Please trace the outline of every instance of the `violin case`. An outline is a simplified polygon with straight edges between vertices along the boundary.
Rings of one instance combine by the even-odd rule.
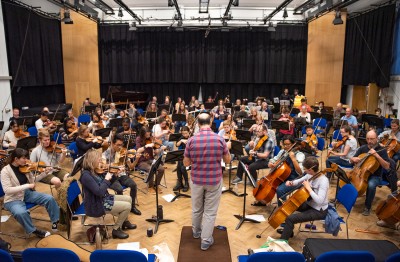
[[[385,262],[388,257],[394,253],[399,252],[399,248],[393,243],[389,241],[385,240],[344,239],[333,239],[311,238],[307,238],[304,243],[303,250],[303,254],[307,262],[311,262],[315,261],[318,256],[324,253],[331,251],[367,251],[372,253],[375,257],[375,262]]]

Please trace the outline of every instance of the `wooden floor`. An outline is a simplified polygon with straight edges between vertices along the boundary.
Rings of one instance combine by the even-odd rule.
[[[169,203],[160,197],[160,202],[164,210],[164,218],[173,219],[174,222],[160,225],[159,230],[152,238],[146,237],[146,231],[155,225],[145,220],[156,214],[155,196],[138,191],[139,208],[142,213],[141,217],[131,214],[128,219],[139,227],[135,230],[129,231],[130,237],[126,240],[117,240],[111,239],[107,245],[103,245],[103,249],[116,249],[118,243],[125,242],[140,242],[141,247],[147,248],[150,253],[154,253],[153,246],[163,242],[167,243],[176,261],[178,254],[182,226],[191,226],[191,200],[187,198],[179,198],[176,202]],[[243,198],[225,192],[222,197],[216,223],[227,227],[232,257],[235,262],[238,255],[247,253],[248,248],[258,248],[265,242],[267,237],[279,238],[279,234],[264,222],[258,224],[245,222],[239,230],[234,230],[239,221],[233,215],[242,214]],[[364,207],[365,196],[358,199],[349,220],[349,230],[350,238],[357,239],[377,239],[393,241],[396,245],[400,245],[400,231],[383,228],[376,226],[377,217],[373,211],[369,217],[360,215]],[[295,235],[288,243],[297,251],[301,251],[306,238],[333,238],[332,235],[324,234],[300,233],[296,226]],[[39,238],[33,237],[27,240],[14,238],[6,236],[1,236],[7,241],[11,242],[13,250],[22,250],[29,247],[34,247]],[[260,214],[267,218],[273,209],[273,205],[266,207],[254,207],[250,205],[254,200],[251,193],[246,201],[246,214]],[[167,188],[163,188],[163,195],[172,193],[172,189],[176,181],[176,173],[172,172],[175,166],[171,164],[166,164],[166,176]],[[86,229],[81,226],[80,221],[73,221],[72,240],[77,242],[86,241]],[[22,227],[13,219],[2,224],[2,231],[23,233]],[[391,191],[387,188],[378,188],[376,197],[373,204],[374,212],[378,202],[384,199]],[[50,230],[51,226],[49,222],[38,221],[34,220],[35,225],[41,229]],[[32,216],[47,218],[47,212],[42,208],[32,211]],[[38,183],[37,191],[51,193],[48,185]],[[146,191],[146,186],[140,178],[134,178],[140,189]],[[355,232],[356,228],[379,232],[378,234],[362,233]],[[331,183],[330,198],[334,196],[336,183],[334,179]],[[344,231],[340,232],[337,238],[342,239],[346,238],[345,227],[343,227]],[[255,238],[258,233],[268,227],[261,239]],[[225,170],[224,179],[225,185],[228,186],[228,172]],[[85,245],[85,249],[94,250],[95,246]],[[262,170],[259,176],[267,174],[268,170]],[[345,214],[344,209],[339,209],[339,214]],[[239,185],[238,191],[243,191],[243,185]],[[317,224],[317,229],[322,229],[321,224]],[[249,192],[253,189],[248,185]],[[65,232],[59,233],[66,236]]]

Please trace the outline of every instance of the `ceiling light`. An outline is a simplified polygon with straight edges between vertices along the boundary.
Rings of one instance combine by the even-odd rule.
[[[174,4],[173,0],[168,0],[168,7],[170,7],[174,6]]]
[[[268,26],[267,30],[271,32],[275,32],[276,30],[274,26],[272,21],[270,21]]]
[[[335,25],[338,25],[343,24],[343,21],[341,17],[341,13],[340,11],[336,11],[335,18],[333,21],[334,26]]]
[[[66,24],[73,24],[73,20],[70,18],[70,14],[69,10],[65,10],[64,13],[64,17],[61,21],[65,23]]]
[[[123,17],[123,14],[122,9],[120,6],[118,13],[118,17]]]
[[[199,13],[208,13],[209,1],[210,0],[199,0]]]
[[[222,26],[225,27],[229,26],[228,25],[226,20],[223,20],[222,22]]]
[[[130,25],[129,30],[130,31],[137,31],[136,22],[134,22]]]
[[[284,9],[283,18],[287,18],[288,17],[288,13],[286,9]]]
[[[237,7],[238,5],[239,7],[239,0],[233,0],[232,5]]]

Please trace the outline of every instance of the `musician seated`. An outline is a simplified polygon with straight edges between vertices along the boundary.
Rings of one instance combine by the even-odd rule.
[[[121,110],[116,118],[120,118],[125,119],[123,118],[128,118],[128,115],[126,111],[125,110]]]
[[[307,107],[305,106],[301,106],[300,109],[300,111],[297,116],[299,118],[305,118],[307,124],[311,124],[311,116],[309,112],[307,112]]]
[[[189,103],[189,110],[192,111],[200,110],[200,104],[198,100],[196,99],[191,106]]]
[[[224,105],[219,104],[217,109],[214,114],[214,119],[223,120],[225,120],[228,113],[225,109]]]
[[[351,128],[353,133],[353,135],[357,136],[358,130],[358,123],[357,118],[353,115],[352,114],[352,109],[350,108],[346,108],[345,115],[339,119],[342,120],[346,120]]]
[[[91,133],[93,133],[97,130],[100,129],[105,128],[105,125],[103,121],[97,113],[92,113],[91,118],[92,119],[90,123],[89,122],[88,127]]]
[[[249,144],[251,150],[249,151],[250,155],[241,157],[240,160],[245,164],[249,165],[248,169],[250,173],[254,179],[254,181],[257,181],[257,170],[267,168],[269,159],[273,156],[274,148],[272,139],[268,135],[268,130],[267,126],[263,125],[257,132],[257,139],[254,141],[250,141]],[[235,184],[242,182],[243,174],[244,170],[242,165],[238,165],[237,173],[236,174],[236,178],[231,183]]]
[[[267,118],[266,118],[263,116],[264,123],[268,125],[270,128],[271,124],[271,121],[273,117],[271,109],[268,107],[268,103],[265,101],[263,101],[261,105],[261,109],[260,110],[261,114],[266,113]]]
[[[399,141],[400,143],[400,123],[399,119],[393,119],[391,123],[391,129],[386,131],[382,132],[378,137],[380,140],[387,136],[388,136],[389,139],[396,139],[398,143]],[[396,164],[400,157],[400,149],[399,151],[395,153],[392,157]],[[384,146],[383,144],[382,146]]]
[[[305,158],[305,154],[297,150],[297,148],[293,148],[289,153],[289,151],[293,146],[295,144],[295,140],[293,136],[289,135],[285,135],[282,140],[282,148],[276,156],[271,159],[268,164],[268,167],[274,169],[279,160],[289,154],[289,157],[285,161],[290,168],[290,174],[287,179],[278,186],[276,191],[277,197],[278,206],[281,206],[282,204],[281,200],[282,196],[291,191],[291,188],[286,185],[285,181],[291,181],[302,175],[303,171],[302,170],[302,164]],[[287,198],[282,199],[283,200]]]
[[[52,223],[52,231],[58,231],[59,211],[59,207],[53,197],[49,195],[35,191],[35,181],[38,181],[48,174],[44,172],[35,178],[31,172],[26,173],[22,173],[19,168],[26,165],[28,156],[28,151],[17,147],[11,154],[11,163],[3,168],[1,172],[1,184],[5,193],[4,200],[4,206],[16,219],[24,228],[27,234],[33,234],[41,238],[49,236],[50,232],[37,229],[33,224],[30,214],[26,208],[25,202],[28,202],[40,205],[45,207],[48,213]]]
[[[18,120],[20,117],[20,110],[17,108],[13,108],[13,114],[12,112],[13,116],[9,119],[10,122],[14,120]]]
[[[378,226],[392,229],[398,229],[398,225],[395,225],[398,224],[398,222],[394,223],[395,224],[391,223],[387,222],[383,220],[378,220],[376,223]],[[400,180],[398,181],[397,182],[397,187],[400,187]],[[398,196],[398,191],[397,194]]]
[[[214,101],[212,97],[210,96],[209,95],[206,101],[206,103],[213,103]]]
[[[277,120],[280,121],[289,122],[289,130],[279,130],[278,134],[276,135],[277,143],[280,143],[280,141],[284,135],[290,135],[294,136],[294,128],[295,126],[293,120],[290,116],[290,112],[288,108],[284,107],[282,110],[282,114],[280,118]]]
[[[256,120],[258,115],[260,115],[260,114],[256,107],[254,107],[254,106],[250,108],[250,115],[248,117],[249,119]]]
[[[178,114],[184,114],[186,117],[187,119],[188,115],[188,111],[185,106],[185,102],[183,100],[179,105],[178,110],[175,112]],[[175,121],[174,123],[175,133],[178,133],[182,127],[186,125],[186,121]]]
[[[62,140],[62,144],[66,145],[64,146],[69,146],[71,143],[75,141],[78,134],[78,129],[77,124],[70,118],[68,117],[64,119],[63,128],[60,128],[59,132]]]
[[[104,112],[103,112],[101,107],[96,107],[95,113],[96,113],[103,122],[103,125],[106,127],[108,125],[110,117],[104,114]]]
[[[136,118],[137,112],[138,112],[136,108],[135,107],[134,103],[130,103],[129,106],[128,111],[127,109],[128,113],[128,117],[131,118]]]
[[[173,191],[177,191],[181,189],[182,189],[183,192],[187,192],[189,189],[189,185],[188,174],[186,168],[183,163],[183,160],[179,160],[177,164],[177,182],[174,188],[173,187]],[[186,144],[188,140],[190,135],[190,131],[188,127],[184,126],[181,130],[181,135],[182,135],[179,139],[176,144],[178,148],[178,150],[183,150],[186,148]]]
[[[327,215],[328,201],[329,181],[323,173],[319,173],[319,162],[317,158],[313,156],[310,156],[305,158],[303,165],[304,170],[306,174],[300,178],[292,181],[286,181],[285,184],[289,187],[296,187],[302,184],[311,197],[296,210],[300,213],[295,213],[288,216],[285,221],[283,229],[278,229],[277,232],[281,234],[281,239],[289,240],[290,237],[293,237],[294,224],[305,222],[324,219]]]
[[[121,150],[124,144],[123,137],[120,135],[116,135],[112,137],[111,146],[107,150],[103,152],[102,156],[103,162],[109,165],[113,165],[121,167],[119,171],[114,174],[115,178],[109,187],[115,191],[119,195],[123,195],[123,186],[130,187],[130,194],[132,201],[132,203],[130,211],[137,215],[141,215],[141,212],[137,209],[135,205],[137,196],[137,185],[129,176],[125,171],[125,162],[130,166],[134,166],[133,161],[125,155],[121,156]]]
[[[107,213],[118,217],[113,227],[112,234],[112,238],[125,239],[130,236],[122,230],[136,229],[136,225],[130,223],[128,219],[129,211],[131,209],[132,201],[131,196],[121,195],[113,195],[109,194],[107,189],[109,188],[115,178],[112,173],[107,173],[104,177],[101,171],[99,175],[96,171],[101,166],[101,152],[94,150],[90,150],[85,156],[83,162],[80,180],[84,195],[84,201],[85,214],[92,217],[101,217]]]
[[[124,118],[122,122],[122,126],[121,128],[117,130],[117,133],[121,135],[123,139],[124,143],[124,147],[128,147],[128,149],[133,149],[135,146],[135,142],[137,134],[135,129],[133,129],[133,126],[132,126],[129,118]]]
[[[116,117],[118,114],[118,109],[117,111],[115,103],[110,103],[110,108],[104,112],[104,114],[112,118],[112,117]]]
[[[241,118],[242,119],[248,118],[248,113],[246,111],[246,106],[244,105],[240,105],[240,111],[237,111],[235,112],[233,117],[234,121],[240,122]]]
[[[389,159],[386,149],[380,146],[378,142],[377,135],[375,131],[371,129],[366,136],[367,144],[362,146],[358,149],[354,155],[350,160],[353,164],[357,164],[362,160],[359,156],[364,153],[367,153],[375,157],[379,164],[379,168],[371,175],[368,178],[368,185],[366,193],[365,207],[363,213],[361,213],[365,216],[369,216],[373,200],[375,196],[376,191],[376,187],[380,184],[382,177],[383,169],[387,170],[390,168]]]
[[[167,121],[166,118],[163,117],[159,119],[159,123],[157,124],[153,127],[154,133],[154,137],[162,141],[162,145],[166,146],[167,148],[167,150],[172,151],[174,147],[174,143],[169,141],[168,141],[171,131],[167,125]]]
[[[139,132],[139,136],[136,139],[136,143],[137,153],[141,155],[138,161],[137,167],[142,170],[148,173],[152,165],[154,159],[154,155],[160,153],[160,150],[154,150],[153,147],[155,147],[155,143],[152,143],[153,139],[151,135],[151,131],[146,127],[142,127]],[[162,178],[164,174],[164,167],[160,165],[157,170],[156,179],[157,185],[159,185]],[[155,194],[156,192],[154,188],[155,184],[154,183],[154,179],[151,179],[148,184],[149,192]],[[162,193],[161,187],[158,187],[158,193]],[[161,146],[160,149],[165,149],[165,146]]]
[[[42,111],[39,119],[35,122],[35,126],[38,131],[41,129],[46,129],[49,133],[53,133],[57,128],[57,126],[51,121],[48,118],[49,113],[46,111]]]
[[[309,113],[313,111],[311,107],[307,104],[307,100],[306,98],[302,98],[301,101],[300,107],[299,105],[298,108],[300,111],[302,107],[305,106],[307,108],[307,112],[309,112]]]
[[[329,157],[326,160],[326,168],[330,168],[332,163],[335,163],[343,167],[349,167],[349,168],[353,167],[353,163],[349,160],[353,157],[357,150],[357,141],[353,135],[351,135],[351,128],[348,126],[342,126],[340,132],[342,136],[342,141],[332,142],[332,149],[329,149],[328,154]],[[331,173],[327,173],[327,177],[329,178],[331,177]],[[340,148],[338,148],[337,144],[341,144]],[[336,151],[339,149],[341,151]]]
[[[320,101],[318,104],[318,109],[317,107],[314,111],[320,114],[326,114],[327,112],[327,110],[324,106],[324,101]]]
[[[61,149],[61,153],[55,153],[55,147],[51,146],[50,135],[47,131],[43,130],[38,132],[39,145],[33,149],[30,155],[30,160],[33,162],[44,162],[46,169],[45,171],[48,175],[39,181],[44,183],[53,185],[57,188],[61,186],[61,182],[67,177],[69,173],[65,170],[58,167],[58,165],[63,163],[65,161],[67,149],[65,147]]]
[[[77,151],[78,156],[83,156],[89,149],[93,148],[97,149],[101,147],[102,147],[102,142],[102,141],[99,141],[97,137],[92,137],[87,126],[83,125],[81,125],[78,130],[78,136],[76,139],[76,145],[78,149],[78,153]],[[105,142],[103,142],[103,143],[107,143]]]
[[[306,134],[303,135],[302,140],[306,142],[310,147],[311,148],[311,152],[306,152],[307,156],[310,155],[315,155],[317,151],[318,140],[315,134],[314,135],[314,130],[312,126],[310,125],[309,125],[305,127],[306,131]]]
[[[19,139],[21,139],[16,137],[22,130],[20,130],[19,126],[16,120],[13,120],[10,122],[9,129],[7,132],[5,132],[3,139],[3,147],[8,148],[15,148]]]
[[[231,125],[231,123],[227,120],[226,120],[220,125],[223,126],[223,129],[218,132],[218,135],[222,137],[227,140],[237,140],[235,131],[234,130]],[[228,148],[230,151],[231,147],[230,149],[231,144],[229,143]]]

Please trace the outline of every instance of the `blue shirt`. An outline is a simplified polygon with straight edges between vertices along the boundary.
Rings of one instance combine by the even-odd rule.
[[[346,115],[342,117],[341,120],[346,120],[350,126],[352,130],[353,128],[354,130],[353,125],[358,125],[358,123],[356,117],[352,115],[351,115],[348,119]]]

